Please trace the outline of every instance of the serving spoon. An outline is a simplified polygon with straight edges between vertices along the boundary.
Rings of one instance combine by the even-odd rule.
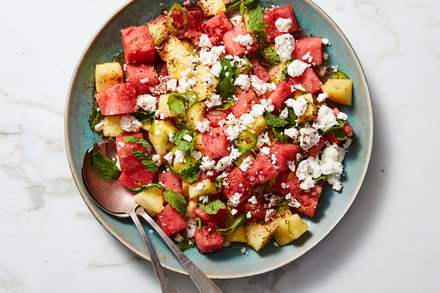
[[[82,169],[83,179],[88,189],[92,199],[101,209],[110,214],[117,217],[126,218],[131,217],[142,238],[145,246],[149,252],[155,273],[160,283],[163,292],[170,293],[177,292],[165,273],[144,229],[139,220],[138,215],[142,216],[161,237],[177,258],[191,278],[199,291],[203,293],[207,292],[218,293],[222,292],[212,280],[211,280],[193,263],[186,256],[162,230],[152,218],[135,202],[132,194],[123,186],[116,181],[112,182],[107,182],[96,173],[92,165],[92,153],[95,151],[101,151],[104,156],[114,160],[117,158],[117,153],[115,141],[111,137],[110,141],[99,144],[95,143],[94,148],[86,151],[83,161],[83,167]]]

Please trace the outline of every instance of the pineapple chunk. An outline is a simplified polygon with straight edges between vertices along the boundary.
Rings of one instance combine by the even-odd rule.
[[[163,115],[165,117],[163,118],[177,117],[178,115],[177,113],[171,112],[168,106],[168,102],[169,94],[163,94],[165,95],[161,95],[159,99],[158,109],[159,111],[159,115]]]
[[[353,82],[348,79],[329,79],[322,87],[322,91],[329,94],[329,100],[335,103],[351,106],[352,104],[352,90]]]
[[[167,62],[167,67],[168,73],[170,77],[177,80],[181,79],[181,73],[189,68],[192,70],[194,69],[194,65],[192,61],[190,56],[189,55],[187,56],[181,56],[173,58],[170,62]]]
[[[194,46],[188,41],[180,40],[174,36],[170,36],[170,38],[163,43],[159,49],[158,52],[160,56],[165,62],[169,63],[173,63],[177,58],[181,58],[192,54],[194,50]]]
[[[187,110],[185,119],[189,127],[193,128],[191,129],[196,129],[196,126],[197,122],[201,122],[202,121],[205,114],[205,110],[206,106],[204,102],[199,102],[195,104],[194,104],[191,108]]]
[[[274,236],[276,241],[279,245],[283,245],[287,244],[300,237],[304,233],[308,230],[308,225],[302,220],[298,214],[294,214],[287,217],[283,217],[279,222],[279,226],[275,231]]]
[[[198,205],[196,201],[190,200],[188,203],[187,207],[187,211],[186,212],[185,217],[188,217],[193,218],[194,216],[194,210]]]
[[[268,125],[263,115],[259,116],[256,116],[254,121],[252,127],[248,129],[251,132],[256,136],[258,137],[259,134],[268,129]]]
[[[149,130],[149,138],[158,155],[166,155],[167,151],[171,146],[168,142],[169,136],[170,133],[174,133],[176,129],[171,121],[166,121],[162,120],[158,120],[154,122],[151,132]]]
[[[120,126],[120,116],[106,116],[102,119],[104,120],[103,129],[103,135],[106,137],[115,137],[119,135],[123,132],[122,128]]]
[[[202,143],[202,137],[203,137],[201,133],[197,133],[194,140],[194,146],[196,150],[201,151],[203,150]]]
[[[122,68],[120,64],[116,62],[111,63],[97,64],[95,72],[95,81],[96,91],[99,93],[118,84],[123,83],[123,73]]]
[[[225,241],[232,242],[238,242],[247,243],[247,241],[246,230],[244,226],[240,226],[236,231],[230,234],[225,234]]]
[[[144,121],[142,124],[141,128],[145,130],[145,131],[149,131],[151,127],[152,123],[151,121],[147,120],[148,121]]]
[[[260,223],[252,222],[247,226],[246,231],[248,244],[253,247],[257,251],[262,248],[270,242],[272,236],[277,228],[279,223],[278,219],[275,219],[270,222],[266,223]]]
[[[304,94],[306,95],[301,95],[296,98],[303,97],[308,103],[308,107],[303,115],[299,116],[298,118],[298,122],[301,123],[312,122],[315,120],[316,110],[313,102],[313,98],[312,94]]]
[[[185,154],[183,161],[184,162],[178,162],[175,157],[173,161],[173,167],[176,172],[179,172],[191,166],[191,157],[189,154]],[[178,149],[177,147],[173,147],[172,152],[175,153]]]
[[[218,79],[214,77],[206,67],[202,65],[198,65],[196,69],[196,76],[197,82],[194,88],[198,95],[198,101],[202,101],[211,96],[213,92],[214,92],[216,88],[218,83]]]
[[[199,0],[197,4],[201,7],[205,16],[213,16],[222,12],[226,12],[226,7],[224,1],[222,0]]]
[[[213,182],[208,179],[204,179],[206,180],[199,181],[194,183],[189,186],[189,198],[192,199],[196,199],[200,196],[205,195],[213,195],[217,194],[217,190]]]
[[[142,206],[150,216],[154,216],[156,214],[161,212],[163,207],[163,202],[164,204],[163,198],[162,191],[154,188],[152,188],[145,191],[139,193],[134,196],[134,198],[135,202]]]
[[[168,35],[168,32],[166,24],[167,17],[165,16],[159,18],[148,24],[148,28],[151,36],[153,40],[154,44],[157,44],[160,39]]]
[[[183,179],[181,180],[182,186],[182,193],[183,193],[182,195],[187,198],[189,197],[189,188],[190,184],[187,180]]]
[[[283,62],[282,62],[277,65],[272,66],[269,70],[270,82],[278,83],[281,82],[281,75],[282,71],[286,66],[287,64]]]

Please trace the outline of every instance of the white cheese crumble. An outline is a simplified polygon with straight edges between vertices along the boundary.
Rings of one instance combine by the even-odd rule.
[[[249,76],[245,74],[239,74],[239,75],[236,79],[234,83],[234,85],[238,86],[242,89],[244,90],[248,90],[249,89],[251,85]]]
[[[291,29],[292,25],[292,19],[288,18],[279,18],[275,21],[275,25],[279,32],[283,32],[286,33]]]
[[[337,115],[337,119],[346,120],[347,120],[348,117],[347,114],[343,113],[345,112],[341,112]]]
[[[296,161],[287,161],[287,165],[289,169],[293,172],[295,172],[296,167],[295,162]]]
[[[240,251],[242,254],[246,254],[247,256],[248,253],[246,247],[242,247],[240,250]]]
[[[234,216],[236,214],[237,214],[238,211],[236,209],[232,209],[231,211],[231,215]]]
[[[326,38],[322,38],[322,44],[325,45],[330,45],[330,43],[328,39]]]
[[[220,95],[216,94],[213,94],[205,100],[205,104],[207,108],[213,108],[213,107],[222,105],[222,99]]]
[[[239,167],[241,171],[245,172],[250,169],[250,168],[252,164],[251,156],[247,156],[249,157],[246,157],[240,165]]]
[[[228,204],[229,205],[233,207],[237,207],[240,203],[240,201],[242,194],[236,192],[233,196],[229,199]]]
[[[276,86],[275,84],[267,83],[266,83],[255,75],[251,75],[250,80],[251,78],[251,84],[256,94],[260,96],[265,94],[268,90],[275,90]]]
[[[181,152],[183,151],[177,150],[174,154],[175,158],[176,159],[174,159],[176,163],[184,163],[185,159],[185,153]]]
[[[207,66],[211,66],[220,60],[219,59],[220,55],[224,53],[225,51],[225,47],[223,46],[215,46],[210,49],[212,50],[207,50],[207,48],[202,48],[202,49],[199,54],[200,54],[200,60],[203,64]]]
[[[207,119],[205,118],[201,121],[197,121],[196,124],[196,130],[200,132],[201,133],[205,133],[203,132],[209,131],[210,127],[210,121]]]
[[[234,126],[228,126],[225,131],[226,134],[229,141],[233,141],[237,139],[240,133],[240,126],[236,125]]]
[[[157,100],[154,96],[147,94],[143,95],[139,95],[137,98],[137,106],[148,112],[155,112],[156,110],[156,104]]]
[[[263,147],[265,145],[269,145],[271,142],[268,131],[263,133],[261,133],[258,137],[256,146],[259,148]]]
[[[186,133],[183,137],[183,141],[184,140],[188,142],[192,142],[193,138],[191,135],[187,134]]]
[[[194,219],[190,218],[186,218],[186,229],[185,227],[186,233],[188,238],[193,238],[193,237],[198,225],[198,222]]]
[[[199,160],[201,159],[203,155],[202,154],[200,151],[193,150],[191,153],[192,158],[193,158],[198,161]]]
[[[177,85],[177,80],[175,79],[172,79],[168,80],[166,84],[167,86],[167,90],[170,91],[176,91]]]
[[[215,165],[215,161],[210,159],[208,156],[204,156],[203,158],[202,156],[202,162],[200,166],[200,169],[203,171],[207,171],[213,169]]]
[[[95,130],[97,132],[103,131],[104,127],[104,120],[100,120],[100,122],[94,125],[96,126],[94,128]]]
[[[306,151],[315,145],[319,142],[321,137],[318,132],[318,130],[312,127],[308,126],[307,126],[300,129],[300,145],[302,149]]]
[[[241,152],[237,149],[233,147],[232,147],[229,155],[222,158],[218,161],[216,167],[215,165],[215,170],[218,172],[224,171],[225,169],[233,164],[233,162],[241,156]]]
[[[288,128],[284,130],[284,134],[289,137],[295,140],[299,139],[298,138],[299,133],[297,129],[293,127],[292,128]]]
[[[218,62],[215,62],[215,63],[210,70],[211,74],[216,77],[219,77],[222,67],[220,62],[216,61]]]
[[[204,48],[202,47],[206,47],[211,48],[212,46],[212,44],[209,38],[206,34],[202,34],[200,37],[199,43],[199,47]]]
[[[301,76],[308,67],[310,67],[310,65],[306,63],[299,60],[294,60],[288,65],[287,72],[291,77],[296,77]]]
[[[241,45],[246,47],[247,49],[251,49],[251,47],[254,43],[254,39],[253,38],[250,34],[245,34],[247,35],[239,35],[231,40],[235,41],[234,42],[241,44]]]
[[[316,129],[321,129],[319,130],[325,131],[327,130],[331,127],[338,124],[336,120],[336,118],[332,109],[324,105],[322,105],[319,110],[318,113],[316,120],[313,125]]]
[[[172,152],[167,153],[164,157],[164,158],[167,162],[171,164],[174,156],[174,153]]]
[[[195,188],[195,190],[200,191],[203,189],[204,185],[203,183],[198,183]]]
[[[296,100],[292,98],[289,98],[285,103],[287,106],[292,108],[297,116],[300,116],[304,114],[308,107],[308,103],[306,99],[302,96],[301,96],[296,99]]]
[[[275,37],[275,46],[277,53],[280,58],[281,62],[288,62],[292,57],[292,53],[294,49],[295,45],[295,41],[292,35],[288,34],[285,34]]]
[[[254,196],[252,196],[252,197],[248,199],[248,203],[249,202],[252,204],[256,205],[258,202],[256,197]]]
[[[288,115],[288,110],[289,109],[285,108],[280,112],[279,117],[282,119],[287,119]]]
[[[235,14],[229,18],[229,19],[234,27],[239,26],[243,24],[243,15],[242,17],[241,13],[237,13]]]
[[[264,154],[269,155],[270,151],[270,148],[268,147],[262,147],[260,150],[260,152]]]
[[[120,126],[124,131],[129,132],[138,132],[142,126],[142,123],[133,116],[131,115],[123,115],[121,118],[120,122]]]
[[[307,52],[302,58],[302,60],[309,61],[307,62],[312,63],[313,59],[313,58],[310,54],[310,52]]]
[[[158,168],[162,163],[161,158],[161,156],[157,154],[156,154],[151,157],[152,159],[155,163]]]
[[[321,103],[323,103],[328,97],[329,99],[329,94],[325,92],[324,93],[320,93],[317,98],[317,101]]]

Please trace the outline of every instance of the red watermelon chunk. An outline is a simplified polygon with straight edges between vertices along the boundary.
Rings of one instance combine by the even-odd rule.
[[[346,133],[348,137],[350,137],[354,135],[354,132],[348,121],[344,124],[343,129],[345,133]],[[334,108],[333,112],[336,117],[338,116],[340,112],[338,108]]]
[[[306,154],[315,158],[319,153],[323,147],[326,141],[327,141],[326,137],[321,137],[320,141],[315,145],[307,150]]]
[[[196,217],[200,217],[201,221],[206,224],[212,224],[217,225],[223,223],[223,222],[227,216],[228,216],[229,212],[227,208],[223,209],[221,209],[215,214],[210,214],[206,213],[203,209],[198,206],[196,206],[195,210],[194,208],[194,213]]]
[[[285,34],[285,32],[280,32],[277,28],[275,24],[276,20],[279,18],[290,18],[292,21],[292,25],[290,29],[289,28],[288,33],[291,33],[297,31],[299,27],[296,21],[292,7],[290,5],[286,5],[286,6],[275,8],[272,10],[265,13],[264,14],[263,19],[264,21],[269,23],[268,27],[266,27],[266,31],[268,34],[269,38],[274,38],[280,35]]]
[[[273,178],[277,176],[279,173],[266,154],[260,152],[256,159],[253,163],[252,167],[246,173],[246,177],[253,186],[260,183],[262,184]]]
[[[311,67],[308,67],[301,76],[300,78],[301,82],[306,90],[310,93],[316,93],[320,91],[322,87],[322,84],[319,78]]]
[[[255,57],[251,57],[250,61],[253,67],[253,71],[256,76],[265,82],[267,82],[270,80],[270,76],[266,69],[261,65]]]
[[[249,46],[245,46],[238,42],[234,41],[234,39],[241,35],[242,36],[248,35],[250,33],[243,27],[237,26],[232,30],[225,33],[223,37],[223,41],[225,48],[227,54],[230,54],[238,56],[245,54],[249,54],[255,52],[258,47],[258,46],[255,42],[251,45]]]
[[[150,88],[154,87],[159,84],[159,80],[156,71],[152,65],[145,65],[127,65],[126,76],[127,82],[132,83],[136,87],[138,95],[147,94],[151,92]]]
[[[155,215],[155,220],[157,223],[167,236],[170,236],[179,232],[186,227],[186,222],[180,213],[169,204],[164,207],[164,208],[161,212]]]
[[[116,85],[101,92],[96,94],[95,97],[99,106],[102,115],[115,115],[132,113],[137,111],[137,102],[136,87],[132,84],[126,83]]]
[[[288,165],[287,164],[288,161],[295,161],[296,159],[297,154],[301,152],[301,147],[297,145],[293,144],[288,144],[276,142],[272,145],[270,149],[270,153],[271,155],[275,155],[276,159],[275,166],[279,172],[288,171],[289,169]]]
[[[229,20],[226,16],[224,12],[222,12],[204,22],[202,25],[202,29],[205,34],[209,37],[212,44],[214,45],[218,45],[223,38],[224,34],[229,31],[233,30],[233,26]]]
[[[196,230],[194,234],[194,238],[196,243],[196,246],[200,252],[204,254],[216,252],[222,250],[224,242],[224,236],[217,231],[214,226],[202,226],[200,230]]]
[[[210,122],[211,127],[219,127],[219,125],[218,123],[223,120],[225,120],[228,114],[227,112],[218,110],[212,110],[208,112],[206,116],[207,118]]]
[[[204,132],[202,135],[202,151],[204,156],[207,156],[213,159],[220,158],[229,155],[228,143],[229,144],[223,127],[216,127],[218,128],[213,128],[209,131]]]
[[[165,172],[161,173],[158,176],[158,180],[164,187],[164,188],[172,190],[179,194],[182,194],[182,191],[180,179],[174,173],[170,171]]]
[[[240,92],[236,95],[237,99],[236,103],[230,108],[235,117],[240,118],[243,114],[251,112],[252,106],[256,100],[256,96],[254,91],[251,89],[247,91],[242,91]]]
[[[139,160],[131,153],[134,148],[143,152],[147,151],[144,147],[138,144],[124,142],[125,137],[135,136],[142,139],[143,137],[142,133],[138,132],[136,133],[124,133],[116,137],[116,143],[117,151],[119,159],[120,166],[122,171],[130,171],[138,169],[144,169],[143,163]]]
[[[136,64],[154,64],[156,61],[156,53],[154,43],[151,36],[147,25],[142,26],[134,26],[126,28],[121,31],[122,37],[122,43],[125,55],[125,59],[127,63]]]
[[[314,37],[308,37],[300,39],[296,39],[295,42],[294,54],[295,58],[307,63],[314,65],[322,65],[322,57],[323,53],[322,44],[322,38],[313,36]],[[307,57],[304,61],[303,57],[307,55],[308,53],[312,58],[309,60]]]
[[[220,174],[216,171],[212,170],[208,171],[212,173],[212,175],[208,175],[208,172],[206,171],[202,171],[200,174],[200,176],[198,180],[203,180],[208,179],[212,181],[216,181],[215,180]]]
[[[286,81],[281,81],[283,82],[278,83],[275,90],[270,93],[268,97],[268,99],[272,99],[272,103],[274,106],[274,113],[277,114],[281,109],[284,103],[291,94],[292,94],[291,87]]]
[[[234,197],[236,193],[240,194],[239,203],[240,204],[248,199],[252,191],[251,186],[246,178],[244,173],[236,166],[228,175],[226,179],[226,184],[222,184],[222,192],[227,199],[229,200]]]
[[[123,171],[120,176],[118,182],[119,180],[119,183],[128,188],[135,188],[139,187],[143,185],[148,185],[152,183],[155,176],[157,172],[150,172],[144,168],[140,169],[136,169],[129,171]]]
[[[340,145],[343,141],[338,139],[332,132],[329,132],[325,134],[325,136],[331,144],[335,144]]]
[[[238,212],[237,215],[247,211],[251,212],[251,218],[246,221],[254,221],[258,222],[262,221],[265,217],[266,213],[266,209],[264,205],[264,198],[262,195],[258,200],[256,204],[253,204],[248,201],[247,201],[243,203],[238,207],[237,208]]]
[[[188,26],[186,32],[182,34],[176,33],[175,34],[177,38],[189,38],[193,40],[199,39],[201,34],[202,34],[201,29],[202,25],[201,18],[201,13],[197,10],[193,10],[189,11],[185,9],[188,19]],[[173,10],[171,16],[172,23],[175,28],[179,30],[183,30],[184,28],[183,23],[184,25],[184,17],[181,11]]]

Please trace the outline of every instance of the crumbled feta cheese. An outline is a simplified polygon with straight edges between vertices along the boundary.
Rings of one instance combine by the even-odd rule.
[[[186,133],[183,137],[183,141],[184,140],[188,142],[192,142],[193,138],[191,135],[187,134]]]
[[[302,149],[306,151],[315,145],[319,142],[321,137],[318,132],[318,130],[312,127],[308,126],[307,126],[300,129],[300,145]]]
[[[195,188],[195,190],[200,191],[202,190],[204,186],[203,183],[198,183]]]
[[[120,120],[120,126],[124,131],[129,132],[138,132],[142,126],[142,123],[133,116],[131,115],[123,115]]]
[[[301,96],[296,99],[296,100],[292,98],[289,98],[285,103],[287,106],[293,108],[294,111],[297,116],[300,116],[304,114],[308,107],[308,103],[306,99],[302,96]]]
[[[256,205],[258,202],[256,197],[254,196],[252,196],[252,197],[248,199],[248,203],[249,202],[252,204]]]
[[[196,124],[196,129],[201,133],[205,133],[203,132],[209,131],[210,127],[210,121],[207,119],[205,118],[201,121],[197,121]]]
[[[239,167],[241,171],[245,172],[250,169],[250,168],[252,164],[251,156],[247,156],[240,165]]]
[[[203,64],[207,66],[211,66],[215,64],[215,63],[219,61],[219,56],[225,52],[225,47],[223,46],[215,46],[210,49],[212,50],[207,50],[207,48],[202,48],[202,49],[199,54],[200,54],[200,59],[202,63]]]
[[[313,58],[310,54],[310,52],[307,52],[302,58],[302,60],[308,61],[310,64],[313,60]]]
[[[229,155],[222,158],[218,161],[216,166],[215,169],[216,171],[220,172],[225,170],[225,169],[233,164],[233,162],[241,156],[241,152],[237,149],[233,147],[232,147]]]
[[[232,40],[237,43],[241,44],[241,45],[246,47],[247,49],[251,49],[251,47],[254,43],[254,39],[253,38],[250,34],[245,34],[247,35],[239,35],[233,38]]]
[[[242,254],[246,254],[247,256],[248,253],[246,247],[242,247],[240,250],[240,251]]]
[[[213,108],[213,107],[222,105],[222,99],[220,95],[216,94],[212,94],[210,97],[205,100],[205,104],[207,108]]]
[[[290,76],[293,77],[301,76],[308,67],[310,67],[310,65],[306,63],[299,60],[293,60],[288,66],[287,71]]]
[[[175,162],[178,163],[184,163],[185,159],[185,153],[181,152],[183,151],[177,150],[174,154],[175,158]]]
[[[250,219],[252,217],[252,213],[251,212],[247,212],[246,217],[248,219]]]
[[[237,215],[237,211],[238,212],[235,208],[231,210],[231,214],[233,217],[236,213]]]
[[[230,20],[234,27],[239,26],[243,24],[243,15],[242,17],[241,13],[237,13],[235,14],[228,19]]]
[[[166,84],[168,92],[169,91],[176,91],[177,85],[177,80],[175,79],[171,79],[169,80],[168,80]]]
[[[158,168],[162,163],[160,155],[154,154],[156,155],[154,155],[151,157],[152,159],[155,163]]]
[[[198,222],[192,218],[186,218],[186,229],[185,227],[186,233],[188,238],[193,238],[195,232],[197,228]]]
[[[263,147],[260,149],[260,153],[261,152],[264,154],[269,155],[270,151],[270,148],[268,147]]]
[[[346,120],[347,120],[348,117],[347,114],[343,113],[345,112],[341,112],[337,115],[337,119]]]
[[[292,87],[296,90],[300,90],[298,91],[306,92],[306,89],[301,85],[303,84],[296,84]]]
[[[167,153],[164,157],[164,158],[167,162],[171,164],[174,156],[174,153],[172,152]]]
[[[245,127],[252,127],[255,120],[254,116],[248,113],[244,113],[240,118],[240,125],[244,126]]]
[[[266,83],[255,75],[251,75],[251,84],[256,94],[260,96],[265,94],[268,90],[273,90],[277,87],[274,84]]]
[[[292,19],[288,18],[279,18],[275,21],[275,25],[279,32],[283,32],[286,33],[291,29],[292,25]]]
[[[295,172],[296,167],[295,162],[296,161],[287,161],[287,165],[289,169],[293,172]]]
[[[139,95],[137,98],[137,106],[148,112],[155,112],[156,110],[156,106],[157,100],[154,96],[147,94],[143,95]]]
[[[201,159],[203,155],[202,154],[200,151],[193,150],[191,153],[192,158],[193,158],[197,161]]]
[[[216,77],[219,77],[222,67],[221,68],[221,63],[217,61],[216,63],[215,61],[215,63],[210,70],[211,74]]]
[[[215,161],[210,159],[208,156],[204,156],[203,158],[202,156],[202,162],[200,166],[200,169],[203,171],[207,171],[213,169],[215,165]]]
[[[209,38],[206,34],[202,34],[200,37],[199,43],[199,47],[206,47],[211,48],[212,46],[212,44]]]
[[[242,89],[244,90],[248,90],[250,88],[250,84],[251,85],[249,76],[245,74],[239,74],[239,75],[236,79],[234,83],[234,85],[238,86]]]
[[[294,50],[295,45],[295,41],[292,35],[288,34],[285,34],[275,37],[275,46],[277,53],[280,58],[281,62],[288,62],[292,57],[292,53]]]
[[[208,204],[209,200],[209,196],[205,195],[201,195],[203,196],[199,196],[198,200],[204,204]]]
[[[279,117],[282,119],[287,119],[288,115],[288,109],[286,108],[284,109],[280,112]]]
[[[322,38],[322,44],[325,45],[329,45],[330,43],[328,39],[326,38]]]
[[[318,113],[317,117],[313,125],[316,129],[321,129],[319,130],[325,131],[329,129],[331,127],[338,124],[335,116],[333,110],[325,105],[322,105],[319,110]]]
[[[237,139],[240,133],[240,127],[238,126],[228,126],[225,131],[226,134],[229,141],[233,141]]]
[[[324,102],[328,97],[329,99],[329,94],[325,92],[324,93],[320,93],[317,98],[317,101],[321,103]]]
[[[100,122],[94,125],[96,126],[94,128],[95,130],[97,132],[103,131],[104,127],[104,120],[100,120]]]
[[[236,207],[240,204],[240,200],[242,196],[243,195],[237,192],[229,199],[228,204],[231,206]]]
[[[263,132],[265,133],[261,133],[258,137],[256,146],[259,148],[263,147],[265,145],[269,145],[271,142],[268,132]]]
[[[168,139],[170,142],[174,142],[174,137],[173,133],[169,133],[168,135]]]
[[[296,128],[292,127],[292,128],[285,129],[284,132],[285,135],[295,140],[297,140],[299,132],[298,131]]]

